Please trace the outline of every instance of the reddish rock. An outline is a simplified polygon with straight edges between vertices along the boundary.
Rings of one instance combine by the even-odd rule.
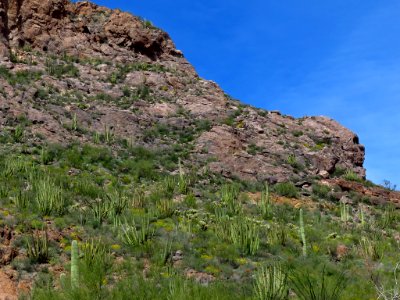
[[[341,244],[339,244],[336,249],[336,256],[338,260],[340,260],[344,258],[346,255],[347,257],[348,251],[349,253],[349,248],[345,245]]]
[[[0,271],[0,300],[17,300],[18,298],[17,290],[15,285],[13,281],[1,270]]]
[[[203,285],[207,285],[215,280],[215,278],[214,276],[204,272],[200,272],[193,269],[189,269],[185,271],[185,274],[187,278],[192,279],[197,282]]]
[[[323,182],[327,184],[333,186],[335,185],[340,187],[344,192],[348,192],[352,191],[369,198],[370,202],[374,204],[385,204],[392,203],[395,207],[400,208],[400,192],[396,191],[392,191],[379,186],[375,186],[371,187],[365,185],[359,182],[352,181],[348,181],[343,179],[329,179]]]

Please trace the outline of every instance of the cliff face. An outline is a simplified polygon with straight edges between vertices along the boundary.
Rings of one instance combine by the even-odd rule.
[[[44,137],[46,141],[66,143],[78,139],[82,142],[92,141],[93,133],[111,129],[113,136],[130,140],[139,145],[156,148],[170,147],[178,143],[185,144],[190,152],[188,160],[191,164],[202,166],[228,177],[236,176],[245,179],[275,182],[289,180],[300,181],[312,176],[328,177],[340,170],[350,170],[365,178],[364,159],[364,147],[360,144],[356,135],[333,120],[323,117],[307,117],[298,119],[244,105],[230,98],[213,82],[199,78],[193,68],[176,48],[167,33],[136,17],[118,10],[111,10],[87,2],[71,3],[66,0],[0,0],[0,53],[3,66],[0,76],[0,127],[11,127],[21,115],[25,115],[30,124],[27,130],[32,140],[38,140],[37,136]],[[67,124],[78,124],[82,131],[72,130]]]

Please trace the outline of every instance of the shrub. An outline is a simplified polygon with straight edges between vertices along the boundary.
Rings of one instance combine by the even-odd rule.
[[[19,71],[18,70],[15,74],[10,72],[6,67],[0,66],[0,77],[3,77],[6,81],[7,79],[8,83],[14,86],[17,84],[25,85],[33,81],[39,80],[43,74],[40,72],[23,70]]]
[[[197,119],[195,122],[196,127],[199,132],[208,131],[212,128],[212,125],[210,121],[206,119]]]
[[[294,154],[290,154],[287,159],[286,162],[296,170],[300,171],[304,169],[304,166],[299,162]]]
[[[263,148],[258,146],[254,144],[250,144],[247,148],[247,152],[252,155],[255,155],[263,150]]]
[[[18,143],[22,141],[24,137],[24,127],[21,125],[17,125],[14,130],[13,134],[13,138],[16,143]]]
[[[349,181],[361,182],[363,181],[362,178],[359,177],[355,172],[351,170],[347,170],[343,176],[343,178]]]
[[[47,59],[46,62],[46,70],[49,75],[59,78],[63,77],[65,75],[69,77],[79,77],[79,71],[77,67],[76,67],[71,63],[64,64],[63,62],[60,62],[55,59]]]
[[[341,177],[346,173],[346,169],[341,167],[335,167],[335,169],[333,173],[332,172],[332,177]]]
[[[341,295],[342,294],[347,282],[347,280],[344,273],[330,275],[326,270],[325,266],[320,274],[316,275],[309,271],[303,270],[299,271],[294,270],[290,275],[290,279],[292,283],[294,291],[300,300],[339,300]]]
[[[301,131],[296,131],[298,130],[292,132],[292,133],[294,137],[299,137],[303,135],[304,133]]]
[[[330,187],[325,185],[315,184],[312,185],[312,190],[313,194],[317,196],[319,198],[323,199],[327,199],[330,191]]]
[[[274,186],[274,191],[279,195],[291,198],[297,198],[298,196],[298,188],[291,182],[282,182],[284,183],[279,183]]]

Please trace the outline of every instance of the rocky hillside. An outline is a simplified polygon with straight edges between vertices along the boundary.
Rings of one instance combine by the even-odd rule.
[[[201,78],[165,32],[153,26],[151,22],[117,10],[112,10],[87,2],[72,3],[67,0],[0,0],[0,299],[17,299],[17,295],[35,299],[292,299],[310,300],[313,294],[325,295],[321,299],[369,299],[398,290],[392,276],[398,265],[400,194],[388,183],[386,188],[368,182],[363,164],[365,152],[356,135],[328,117],[305,117],[297,119],[280,113],[252,107],[230,97],[215,83]],[[271,278],[279,278],[272,287],[269,283]]]
[[[189,130],[192,134],[189,141],[193,146],[190,159],[194,162],[203,164],[208,161],[210,170],[228,177],[236,176],[244,179],[274,182],[292,180],[299,181],[312,176],[328,177],[337,171],[351,170],[361,177],[365,177],[364,160],[364,147],[360,145],[357,136],[333,120],[323,117],[306,117],[299,119],[243,105],[227,96],[215,83],[199,78],[194,69],[176,48],[167,33],[136,17],[118,10],[114,11],[86,2],[73,4],[68,1],[46,1],[27,0],[21,1],[2,2],[1,53],[7,53],[9,61],[3,62],[0,76],[1,92],[0,125],[5,126],[23,114],[32,123],[28,130],[32,136],[39,134],[49,141],[67,142],[76,138],[76,132],[70,130],[64,125],[72,123],[74,117],[84,133],[78,136],[81,141],[87,141],[92,132],[102,132],[107,126],[117,137],[131,139],[136,143],[157,147],[183,142],[176,138],[179,131]]]

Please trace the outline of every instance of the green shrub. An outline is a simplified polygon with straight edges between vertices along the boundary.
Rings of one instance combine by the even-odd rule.
[[[319,184],[315,183],[312,186],[312,190],[313,194],[317,196],[318,198],[323,199],[327,199],[328,197],[328,195],[331,189],[329,186]]]
[[[359,177],[355,172],[351,170],[347,170],[343,176],[343,178],[350,181],[361,182],[362,182],[362,178]]]
[[[55,59],[47,59],[46,62],[46,70],[49,75],[59,78],[61,78],[65,75],[69,77],[79,77],[79,69],[72,63],[68,63],[66,64],[62,62]]]
[[[292,132],[292,133],[294,137],[299,137],[303,135],[304,133],[301,131],[296,131],[298,130]]]
[[[287,159],[287,163],[292,166],[295,170],[303,170],[304,168],[304,166],[299,162],[297,160],[296,156],[292,154],[290,154]]]
[[[151,100],[151,90],[147,85],[143,84],[136,89],[136,93],[134,98],[138,100],[144,100],[148,101]]]
[[[295,270],[291,272],[290,278],[294,291],[300,300],[339,300],[342,294],[347,283],[347,279],[344,273],[336,274],[329,274],[324,267],[321,273],[315,274],[309,270]]]
[[[13,134],[13,138],[16,143],[22,142],[22,141],[24,137],[24,126],[20,125],[17,125],[14,130]]]
[[[159,73],[162,73],[170,71],[169,69],[159,64],[150,63],[142,62],[136,62],[138,63],[125,64],[116,66],[117,70],[112,73],[109,78],[109,81],[113,84],[122,83],[130,72],[137,71],[147,71]]]
[[[250,144],[247,148],[247,152],[252,155],[255,155],[259,153],[263,150],[263,148],[258,146],[254,144]]]
[[[333,173],[332,172],[332,177],[341,177],[345,174],[347,170],[345,168],[339,167],[335,167],[335,169]]]
[[[206,119],[197,119],[196,121],[195,119],[195,124],[198,131],[201,132],[206,131],[210,131],[212,127],[212,125],[210,121]]]
[[[291,198],[297,198],[298,196],[298,188],[291,182],[282,182],[284,183],[279,183],[274,186],[274,191],[279,195]]]
[[[15,73],[11,73],[8,69],[2,66],[0,66],[0,77],[3,77],[6,81],[7,79],[8,83],[14,86],[18,84],[25,85],[30,83],[30,82],[39,80],[41,78],[42,74],[41,72],[35,71],[22,70]]]

